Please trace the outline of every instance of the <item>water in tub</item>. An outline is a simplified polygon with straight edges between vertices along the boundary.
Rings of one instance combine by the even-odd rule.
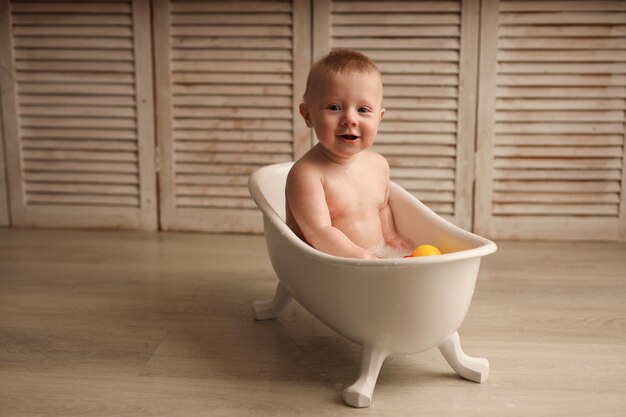
[[[403,248],[395,248],[390,246],[386,244],[381,244],[370,249],[370,251],[374,257],[381,259],[385,259],[402,258],[406,255],[410,255],[411,251]]]

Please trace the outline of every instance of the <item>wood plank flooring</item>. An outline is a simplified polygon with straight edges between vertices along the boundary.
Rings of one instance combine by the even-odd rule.
[[[626,416],[626,244],[602,243],[574,243],[498,242],[500,250],[483,261],[474,300],[459,334],[467,354],[487,357],[491,363],[490,379],[481,385],[457,378],[436,349],[421,354],[389,357],[382,368],[371,408],[356,410],[343,405],[340,392],[357,377],[360,348],[331,331],[294,302],[277,321],[254,322],[249,304],[255,299],[272,297],[276,281],[260,236],[0,229],[0,417],[48,416],[566,416]]]

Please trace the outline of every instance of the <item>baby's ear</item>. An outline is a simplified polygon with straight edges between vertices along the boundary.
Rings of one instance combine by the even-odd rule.
[[[306,103],[301,103],[299,106],[299,110],[308,128],[313,128],[310,114],[306,106]]]
[[[384,117],[386,110],[387,109],[383,108],[381,110],[380,117],[380,121],[382,121]]]

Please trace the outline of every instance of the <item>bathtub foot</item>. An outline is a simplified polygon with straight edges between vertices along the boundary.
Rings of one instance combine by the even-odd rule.
[[[255,319],[258,320],[262,320],[273,319],[277,317],[289,303],[292,299],[292,297],[284,287],[279,283],[277,286],[275,295],[273,299],[268,301],[254,301],[252,305]]]
[[[361,362],[361,367],[359,379],[352,385],[343,391],[343,399],[345,403],[353,407],[370,407],[372,400],[372,396],[379,372],[384,361],[388,354],[387,351],[367,346],[363,346]]]
[[[481,383],[487,380],[489,373],[489,363],[487,359],[470,357],[463,352],[461,348],[458,332],[455,331],[442,342],[438,347],[441,352],[451,367],[462,377],[471,381]]]

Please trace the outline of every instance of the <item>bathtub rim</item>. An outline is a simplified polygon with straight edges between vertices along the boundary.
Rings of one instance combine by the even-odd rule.
[[[390,181],[391,186],[395,191],[411,198],[413,203],[419,205],[431,222],[442,225],[469,240],[476,242],[479,246],[469,249],[443,254],[437,256],[402,258],[378,259],[362,259],[342,257],[324,253],[307,244],[294,233],[269,202],[261,190],[260,185],[261,179],[269,175],[274,175],[282,170],[288,172],[294,162],[284,162],[264,166],[258,169],[249,176],[248,183],[248,188],[251,196],[264,216],[264,225],[267,221],[279,230],[280,235],[290,240],[304,255],[315,258],[325,263],[357,266],[362,267],[394,267],[443,263],[471,258],[487,256],[497,251],[497,245],[490,240],[461,228],[438,215],[418,199],[393,181]],[[267,229],[264,234],[267,236]]]

